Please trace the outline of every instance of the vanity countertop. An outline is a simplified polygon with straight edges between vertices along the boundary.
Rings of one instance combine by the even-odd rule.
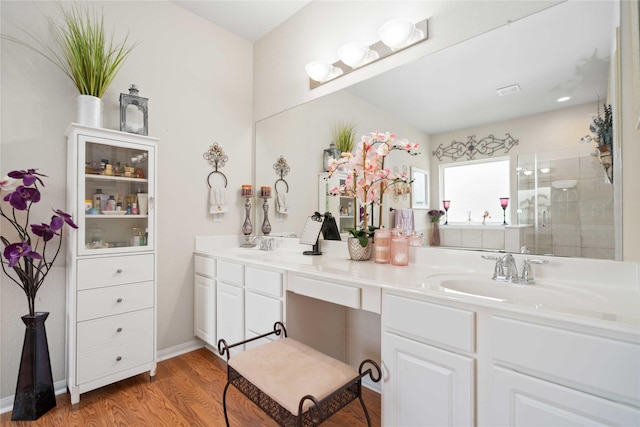
[[[549,257],[549,264],[534,266],[537,285],[519,285],[492,281],[493,262],[480,257],[484,252],[423,247],[411,249],[411,263],[407,266],[401,266],[349,260],[346,245],[342,242],[321,242],[322,256],[302,255],[308,246],[299,244],[297,239],[277,239],[274,251],[261,251],[256,248],[240,248],[236,238],[224,237],[197,237],[194,253],[261,267],[282,269],[296,274],[360,286],[376,286],[384,289],[399,290],[435,298],[542,316],[552,319],[579,322],[585,325],[640,335],[640,293],[638,289],[638,263],[560,258]],[[533,255],[515,255],[519,270],[524,258],[541,258]]]

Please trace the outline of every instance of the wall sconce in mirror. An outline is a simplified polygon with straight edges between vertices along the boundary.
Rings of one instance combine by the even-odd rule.
[[[305,68],[310,80],[310,90],[341,76],[349,73],[360,67],[365,66],[403,50],[421,42],[427,40],[427,19],[416,23],[401,19],[396,19],[386,23],[380,28],[378,34],[381,40],[369,46],[359,41],[352,41],[341,46],[337,52],[340,60],[332,64],[328,61],[318,60],[308,63]]]
[[[411,209],[429,209],[429,174],[428,170],[422,169],[417,167],[411,166]]]

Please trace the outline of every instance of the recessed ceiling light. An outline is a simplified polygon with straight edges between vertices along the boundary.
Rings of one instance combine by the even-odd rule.
[[[561,97],[556,100],[556,102],[565,102],[571,99],[571,97],[567,96],[563,96],[565,97]]]
[[[499,96],[504,96],[520,92],[520,88],[518,84],[512,84],[514,85],[507,86],[496,90]]]

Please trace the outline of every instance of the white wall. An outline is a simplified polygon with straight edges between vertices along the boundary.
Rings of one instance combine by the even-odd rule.
[[[105,128],[119,129],[119,92],[126,92],[130,83],[137,83],[141,96],[149,97],[149,135],[159,137],[158,230],[158,351],[193,340],[193,276],[192,253],[194,235],[228,234],[241,228],[241,202],[236,190],[251,177],[252,117],[252,44],[166,1],[108,1],[103,3],[90,2],[104,9],[106,29],[115,28],[117,37],[129,30],[131,39],[140,42],[105,95]],[[76,88],[61,72],[43,59],[10,42],[1,41],[1,151],[0,170],[4,176],[10,170],[34,167],[49,175],[44,200],[39,204],[65,208],[66,161],[64,131],[75,118]],[[27,303],[17,287],[2,277],[1,298],[1,353],[0,398],[14,394],[24,329],[20,317],[27,312]],[[39,294],[37,310],[51,312],[47,325],[55,382],[64,379],[65,273],[64,250],[56,263],[59,267],[47,277],[47,282]],[[213,222],[207,211],[207,175],[212,169],[202,156],[214,142],[218,142],[230,158],[224,171],[229,180],[229,211],[220,223]],[[0,3],[3,33],[16,35],[15,22],[47,37],[38,9],[29,1],[4,1]],[[55,2],[38,2],[37,6],[47,15],[56,15]],[[51,216],[43,211],[43,222]]]

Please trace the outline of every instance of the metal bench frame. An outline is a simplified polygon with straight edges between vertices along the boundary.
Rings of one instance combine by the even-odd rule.
[[[229,366],[228,362],[230,358],[230,349],[247,343],[273,335],[287,337],[286,329],[282,322],[275,322],[273,331],[234,344],[228,345],[224,339],[218,340],[218,350],[221,356],[226,355],[228,374],[227,382],[223,394],[223,404],[226,426],[229,427],[226,399],[229,386],[232,385],[253,402],[276,422],[281,426],[291,427],[316,426],[325,421],[345,406],[357,398],[359,399],[369,427],[371,426],[371,421],[362,396],[362,378],[368,375],[373,382],[379,382],[381,378],[381,371],[379,365],[372,360],[367,359],[360,363],[357,377],[340,387],[320,401],[310,394],[301,398],[298,408],[298,414],[293,414],[245,378],[241,373]],[[303,406],[307,400],[313,403],[307,410],[303,412]],[[375,370],[375,375],[371,368],[363,370],[366,364],[372,365]],[[277,371],[272,375],[280,375]],[[315,369],[312,365],[308,369]]]

